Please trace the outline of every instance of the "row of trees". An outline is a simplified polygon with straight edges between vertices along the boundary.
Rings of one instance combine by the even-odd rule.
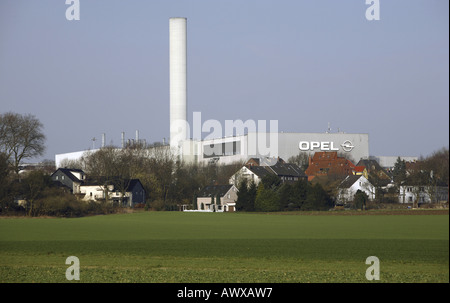
[[[94,179],[99,176],[109,179],[119,178],[122,180],[139,179],[146,190],[146,198],[150,207],[157,210],[169,210],[178,209],[178,204],[192,204],[193,198],[204,186],[214,184],[228,184],[229,179],[244,163],[238,162],[227,166],[210,164],[190,164],[179,161],[172,153],[169,146],[162,146],[155,148],[147,148],[139,144],[134,144],[122,149],[111,146],[105,147],[95,152],[86,152],[79,160],[62,162],[62,166],[81,169],[90,177]]]
[[[426,158],[422,157],[415,163],[408,165],[405,161],[398,158],[393,171],[393,179],[396,184],[422,184],[422,185],[426,184],[444,186],[448,186],[449,182],[449,148],[443,148],[434,152]]]
[[[242,211],[253,211],[266,212],[279,211],[302,210],[327,210],[334,206],[333,199],[326,190],[319,184],[313,185],[305,180],[301,180],[291,183],[282,183],[280,179],[274,175],[270,175],[263,177],[258,186],[252,181],[249,185],[244,178],[239,184],[238,200],[236,202],[236,209]]]
[[[411,188],[417,201],[421,193],[424,192],[429,196],[432,202],[439,202],[438,187],[449,187],[449,148],[442,148],[425,158],[421,157],[416,163],[407,163],[399,158],[398,158],[393,171],[393,180],[396,186],[397,190],[402,186]],[[448,199],[448,193],[446,198]]]

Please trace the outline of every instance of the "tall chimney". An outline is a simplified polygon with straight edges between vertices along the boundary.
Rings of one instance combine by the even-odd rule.
[[[123,131],[121,134],[121,141],[122,149],[125,148],[125,134]]]
[[[187,32],[186,28],[187,22],[187,18],[169,18],[169,24],[170,60],[170,145],[177,153],[179,150],[180,141],[186,140],[187,136],[187,126],[186,128],[187,120],[186,110],[187,106]]]

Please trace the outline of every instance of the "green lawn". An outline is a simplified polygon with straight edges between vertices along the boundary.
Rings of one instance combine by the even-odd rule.
[[[364,276],[368,267],[364,262],[368,256],[377,256],[380,261],[380,282],[449,282],[449,215],[368,215],[350,216],[225,213],[140,212],[138,213],[67,219],[45,218],[0,218],[0,282],[68,282],[65,277],[67,256],[77,256],[80,261],[80,282],[179,282],[183,283],[202,282],[368,282]]]

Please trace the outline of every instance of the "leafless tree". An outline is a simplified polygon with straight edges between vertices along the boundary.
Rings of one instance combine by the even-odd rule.
[[[300,152],[299,154],[295,156],[290,156],[292,157],[288,158],[288,163],[292,163],[298,165],[301,169],[305,170],[308,168],[309,164],[309,159],[311,156],[309,153],[305,152]]]
[[[28,159],[43,155],[45,150],[45,136],[42,131],[43,125],[34,115],[25,115],[9,112],[4,114],[0,114],[0,151],[6,154],[9,160],[9,162],[16,174],[19,174],[21,164],[24,159]]]

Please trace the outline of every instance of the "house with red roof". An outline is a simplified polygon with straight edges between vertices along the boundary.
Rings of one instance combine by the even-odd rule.
[[[338,156],[337,152],[316,152],[313,157],[309,157],[309,165],[305,172],[308,177],[308,182],[315,178],[313,177],[320,176],[342,176],[342,178],[353,175],[366,175],[366,170],[365,166],[359,166],[355,165],[349,160],[344,157]]]

